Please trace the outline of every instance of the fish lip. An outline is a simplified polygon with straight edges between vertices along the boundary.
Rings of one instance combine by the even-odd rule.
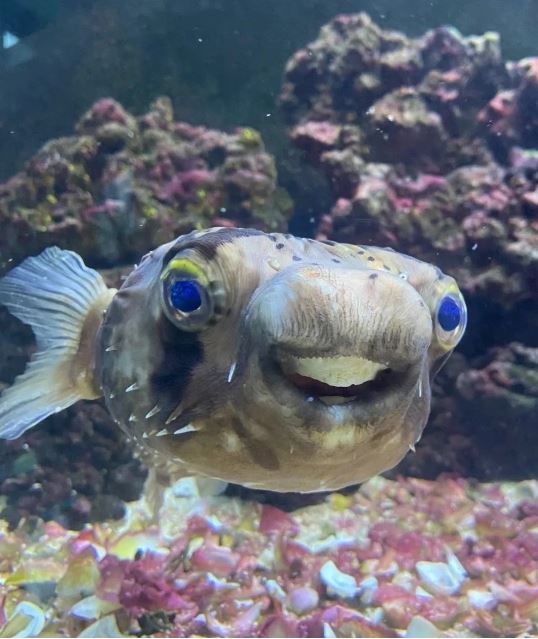
[[[305,416],[317,414],[325,423],[334,419],[335,423],[340,420],[367,421],[380,417],[392,402],[389,398],[393,396],[394,403],[401,400],[402,391],[409,389],[416,384],[422,365],[417,363],[406,366],[400,366],[396,369],[390,368],[386,374],[386,378],[379,383],[375,380],[358,385],[357,393],[343,403],[326,403],[323,399],[324,395],[319,395],[306,392],[293,383],[282,369],[280,358],[273,347],[259,359],[259,367],[267,387],[279,401],[284,404],[305,405]]]

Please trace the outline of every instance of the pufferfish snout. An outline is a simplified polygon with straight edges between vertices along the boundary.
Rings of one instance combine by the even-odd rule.
[[[433,330],[431,312],[415,289],[406,281],[394,274],[336,265],[305,264],[288,266],[256,291],[245,312],[242,331],[246,337],[244,353],[246,357],[244,380],[256,380],[255,393],[248,382],[244,383],[245,400],[250,406],[249,414],[257,414],[259,420],[269,425],[278,419],[278,413],[285,409],[304,437],[318,443],[323,451],[324,432],[329,452],[334,453],[334,444],[342,436],[353,452],[353,442],[364,441],[368,431],[381,433],[388,413],[405,415],[414,390],[420,388],[423,404],[427,404],[428,388],[427,353],[431,343]],[[417,434],[410,433],[407,448],[414,443]]]
[[[107,288],[99,274],[85,266],[77,254],[53,248],[23,262],[0,281],[0,302],[34,329],[38,350],[25,372],[0,398],[0,437],[15,438],[51,414],[81,399],[103,398],[113,418],[155,466],[173,466],[179,474],[197,474],[268,490],[307,492],[336,489],[362,481],[397,464],[420,437],[430,411],[431,380],[462,337],[466,323],[465,303],[455,281],[434,266],[388,249],[325,242],[245,229],[215,228],[184,235],[147,255],[117,291]],[[36,277],[39,282],[39,296],[35,292]]]

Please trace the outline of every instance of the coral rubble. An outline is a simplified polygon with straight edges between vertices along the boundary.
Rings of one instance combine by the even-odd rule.
[[[37,628],[49,635],[76,636],[255,636],[259,637],[422,636],[509,636],[536,633],[536,605],[538,589],[538,539],[536,529],[538,486],[535,482],[473,485],[463,480],[444,479],[433,482],[415,479],[393,481],[376,478],[351,495],[333,494],[323,503],[286,514],[273,507],[224,498],[167,498],[157,526],[148,526],[136,505],[130,508],[128,517],[118,524],[95,524],[80,532],[70,531],[55,523],[24,525],[14,532],[0,530],[0,636],[30,636]]]
[[[230,134],[174,121],[170,101],[163,98],[156,101],[145,115],[134,117],[112,99],[101,99],[77,123],[75,135],[50,141],[27,162],[25,169],[0,187],[0,221],[3,231],[0,241],[0,255],[4,268],[8,260],[18,260],[51,244],[75,250],[93,266],[113,266],[138,260],[145,252],[195,227],[206,227],[215,222],[282,230],[289,210],[288,198],[276,187],[276,173],[273,159],[265,151],[259,134],[251,128],[241,128]]]

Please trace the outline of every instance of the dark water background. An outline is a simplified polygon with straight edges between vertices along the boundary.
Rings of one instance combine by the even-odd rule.
[[[219,128],[249,125],[261,130],[270,150],[281,160],[289,152],[275,104],[286,60],[296,50],[317,36],[319,28],[337,13],[365,11],[382,27],[399,29],[409,35],[419,35],[429,28],[449,23],[467,34],[495,30],[501,34],[504,57],[516,59],[536,53],[537,0],[498,1],[494,0],[241,0],[0,0],[0,28],[20,35],[22,44],[0,52],[0,180],[9,176],[46,140],[71,132],[74,122],[91,103],[102,96],[114,96],[130,110],[140,113],[156,95],[167,94],[173,99],[177,119]]]

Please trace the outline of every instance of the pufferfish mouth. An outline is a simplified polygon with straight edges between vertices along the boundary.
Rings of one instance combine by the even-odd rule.
[[[372,361],[366,358],[358,356],[312,357],[299,357],[280,353],[278,358],[282,374],[293,386],[305,394],[309,400],[317,399],[328,405],[348,403],[358,399],[369,391],[382,389],[390,379],[391,371],[388,365]]]

